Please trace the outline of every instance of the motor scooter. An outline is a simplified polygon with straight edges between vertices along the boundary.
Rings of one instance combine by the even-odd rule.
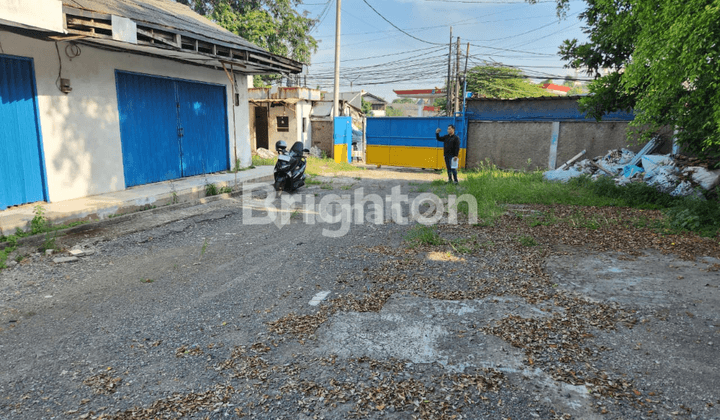
[[[276,143],[275,147],[278,154],[278,159],[274,169],[274,187],[276,191],[280,191],[293,192],[305,184],[305,180],[306,158],[304,154],[309,152],[300,141],[294,143],[288,152],[286,142],[281,140]]]

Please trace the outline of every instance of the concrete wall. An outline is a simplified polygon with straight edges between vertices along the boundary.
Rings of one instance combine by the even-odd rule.
[[[511,168],[522,169],[527,167],[527,160],[531,158],[533,169],[537,166],[546,167],[550,148],[551,128],[551,123],[541,123],[535,122],[521,123],[499,122],[483,122],[469,121],[468,134],[466,168],[476,167],[487,160],[502,168]]]
[[[511,100],[493,99],[469,99],[466,104],[467,114],[470,120],[493,121],[577,121],[592,122],[594,119],[586,119],[584,114],[580,111],[577,97],[543,97],[539,98],[527,98]],[[635,115],[631,112],[619,111],[604,116],[603,121],[632,121]]]
[[[295,105],[281,104],[274,104],[269,106],[268,121],[268,128],[269,144],[271,148],[274,148],[274,144],[280,140],[284,140],[290,148],[298,138],[297,125],[295,119]],[[277,122],[277,116],[285,116],[289,117],[289,127],[287,132],[278,131]]]
[[[239,106],[233,107],[230,81],[223,71],[185,64],[169,60],[108,51],[81,45],[81,55],[71,60],[65,53],[66,42],[58,42],[63,78],[70,79],[73,90],[67,95],[59,91],[55,84],[59,70],[58,54],[54,43],[0,31],[0,38],[5,54],[33,58],[37,85],[40,120],[50,201],[59,201],[125,189],[116,88],[115,69],[224,85],[227,99],[230,167],[234,166],[235,151],[243,167],[251,164],[247,93],[247,78],[238,76],[238,87],[241,97]]]
[[[553,122],[559,125],[554,167],[558,167],[581,151],[586,149],[586,159],[606,154],[609,150],[627,148],[636,152],[644,146],[633,139],[628,140],[628,126],[635,116],[630,112],[617,112],[609,114],[600,122],[585,117],[579,109],[577,97],[545,97],[511,100],[485,99],[475,99],[467,101],[467,114],[469,118],[467,156],[466,167],[473,168],[486,161],[507,169],[548,169],[551,159],[551,148],[553,133]],[[666,141],[658,152],[669,153],[671,146],[671,130],[665,130],[661,134]]]
[[[333,134],[333,121],[312,120],[311,124],[311,128],[313,143],[313,145],[319,148],[327,154],[327,156],[332,158],[334,153]]]
[[[476,167],[487,160],[501,168],[510,169],[547,169],[550,158],[552,131],[552,122],[493,122],[470,121],[468,129],[467,168]],[[628,144],[627,133],[628,122],[567,121],[559,123],[559,130],[556,159],[556,168],[586,148],[586,159],[606,154],[610,150],[624,147],[636,152],[644,146],[633,141]],[[669,129],[661,134],[667,140],[658,153],[668,153],[671,146]]]

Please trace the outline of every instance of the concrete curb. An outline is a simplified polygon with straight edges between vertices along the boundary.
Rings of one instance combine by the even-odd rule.
[[[67,224],[80,221],[89,221],[86,223],[72,227],[55,231],[51,233],[59,237],[110,226],[131,220],[135,218],[175,211],[199,205],[241,196],[243,192],[243,186],[247,184],[273,181],[273,175],[267,175],[256,178],[245,180],[237,184],[230,193],[207,196],[204,188],[190,188],[174,195],[170,193],[165,193],[152,197],[145,198],[153,204],[138,205],[136,200],[123,203],[119,206],[111,207],[114,212],[109,212],[105,209],[100,207],[88,208],[74,214],[55,217],[49,213],[46,218],[54,224]],[[35,235],[19,238],[17,242],[18,246],[40,246],[46,238],[47,232]],[[230,182],[215,182],[218,188],[230,186]],[[8,242],[0,242],[0,251],[8,246]],[[10,234],[8,227],[4,226],[3,230]],[[26,222],[24,228],[30,223]]]

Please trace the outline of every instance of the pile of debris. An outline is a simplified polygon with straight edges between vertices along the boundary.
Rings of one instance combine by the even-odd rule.
[[[252,152],[252,154],[259,157],[263,159],[273,159],[277,156],[276,152],[271,151],[265,148],[260,147],[262,148],[257,148],[257,150]]]
[[[648,146],[636,154],[628,149],[609,150],[606,155],[590,159],[577,160],[584,155],[585,150],[557,169],[545,172],[544,179],[554,181],[566,182],[570,179],[584,175],[589,175],[593,181],[602,176],[612,177],[619,186],[634,182],[642,182],[654,187],[659,191],[674,196],[692,196],[703,197],[702,192],[698,189],[711,190],[720,184],[720,169],[713,170],[712,167],[718,167],[716,162],[709,162],[677,155],[644,154],[653,149],[653,144]]]

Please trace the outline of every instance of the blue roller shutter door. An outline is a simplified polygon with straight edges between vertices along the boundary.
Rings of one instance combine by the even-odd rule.
[[[180,146],[178,140],[176,98],[174,82],[170,79],[149,77],[135,74],[117,72],[118,103],[125,182],[127,187],[173,179],[181,177],[180,154]]]
[[[0,55],[0,211],[9,206],[47,200],[40,127],[38,116],[37,98],[33,65],[32,59]]]
[[[229,161],[225,89],[220,86],[117,71],[117,78],[121,136],[126,187],[220,171],[228,169]]]
[[[179,109],[179,118],[182,135],[181,139],[183,176],[190,176],[221,171],[228,169],[229,158],[225,91],[224,87],[205,84],[178,81],[177,85]]]

